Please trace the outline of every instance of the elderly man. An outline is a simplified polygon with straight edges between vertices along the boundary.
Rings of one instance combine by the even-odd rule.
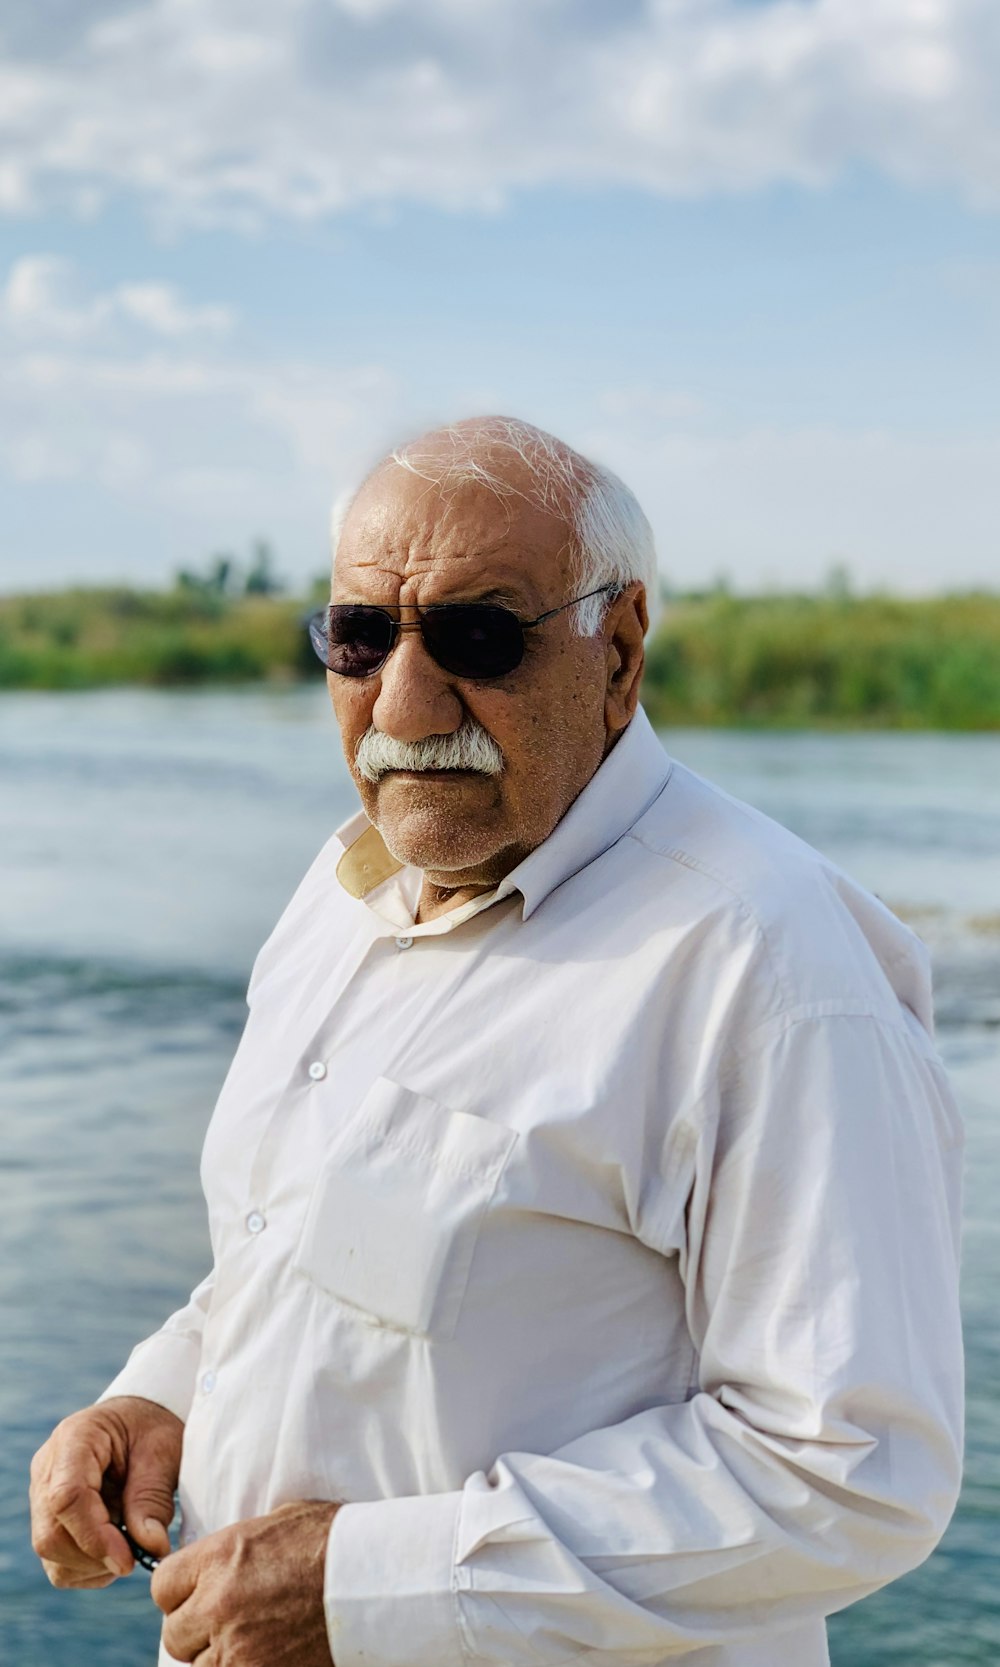
[[[654,556],[648,524],[623,484],[538,429],[492,417],[429,435],[378,465],[349,504],[336,551],[332,602],[313,627],[362,808],[324,848],[254,966],[247,1027],[207,1135],[203,1164],[215,1266],[186,1307],[139,1347],[99,1403],[61,1423],[33,1465],[35,1544],[55,1585],[101,1587],[133,1566],[127,1535],[164,1558],[153,1580],[166,1660],[228,1667],[443,1667],[689,1661],[704,1667],[817,1667],[828,1660],[823,1619],[926,1558],[949,1520],[959,1486],[962,1388],[956,1268],[961,1129],[933,1047],[926,954],[909,931],[812,848],[666,757],[637,703]],[[165,1555],[178,1479],[182,1548]]]

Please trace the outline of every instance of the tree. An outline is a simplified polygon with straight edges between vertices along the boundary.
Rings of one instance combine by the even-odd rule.
[[[221,598],[231,595],[237,581],[238,567],[234,557],[227,553],[220,553],[211,558],[206,573],[199,573],[189,569],[179,569],[175,581],[177,589],[206,596]]]
[[[846,562],[838,560],[829,567],[824,582],[824,593],[829,599],[837,601],[846,601],[852,596],[852,573]]]
[[[284,587],[275,570],[274,554],[269,543],[262,539],[257,539],[252,546],[251,563],[244,582],[244,592],[248,595],[274,596],[280,593]]]

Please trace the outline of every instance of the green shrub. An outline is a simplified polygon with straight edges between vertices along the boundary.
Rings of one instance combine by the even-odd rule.
[[[851,727],[1000,728],[1000,596],[987,593],[922,600],[841,594],[740,597],[717,591],[675,599],[648,649],[643,699],[655,723]],[[162,592],[113,587],[68,590],[59,594],[0,597],[0,688],[78,688],[117,683],[171,685],[269,678],[319,680],[323,674],[311,651],[302,620],[311,602],[260,592],[231,595],[193,583]]]

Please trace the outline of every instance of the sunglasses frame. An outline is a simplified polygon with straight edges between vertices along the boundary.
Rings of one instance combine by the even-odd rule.
[[[524,620],[504,604],[486,602],[452,603],[433,603],[421,608],[418,604],[396,604],[393,609],[379,604],[357,603],[329,604],[309,615],[305,621],[311,644],[319,660],[331,674],[359,681],[378,675],[384,667],[404,632],[420,631],[426,651],[436,664],[451,675],[470,681],[488,681],[508,675],[521,664],[526,644],[524,633],[582,601],[611,592],[618,593],[623,587],[617,583],[608,583],[546,611],[533,619]],[[465,612],[479,608],[500,612],[515,621],[521,632],[520,652],[516,661],[502,672],[475,674],[457,671],[441,661],[428,639],[424,624],[425,616],[459,610]],[[355,673],[334,670],[320,651],[317,639],[327,636],[327,617],[332,607],[355,608],[382,615],[389,622],[391,632],[384,656],[371,670]],[[394,613],[405,611],[417,614],[416,620],[407,621],[394,617]]]

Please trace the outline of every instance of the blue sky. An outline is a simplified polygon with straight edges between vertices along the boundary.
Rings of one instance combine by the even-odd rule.
[[[293,583],[323,570],[330,504],[384,447],[434,422],[489,409],[525,415],[618,469],[655,522],[664,575],[685,586],[726,574],[738,588],[821,583],[833,562],[847,562],[860,586],[920,591],[1000,582],[1000,22],[994,0],[431,0],[140,0],[41,0],[0,17],[0,587],[21,589],[118,578],[147,583],[264,535]]]

